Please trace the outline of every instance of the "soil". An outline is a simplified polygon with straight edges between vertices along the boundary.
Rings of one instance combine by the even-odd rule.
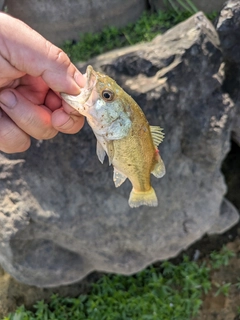
[[[203,302],[199,316],[193,320],[240,320],[240,289],[237,284],[240,282],[240,230],[238,227],[238,235],[234,241],[227,243],[226,246],[236,254],[236,257],[232,258],[228,266],[221,267],[219,270],[212,272],[211,276],[211,280],[213,288],[208,294],[203,297]],[[223,285],[228,283],[231,283],[227,296],[223,294],[215,295],[218,289],[218,285]]]

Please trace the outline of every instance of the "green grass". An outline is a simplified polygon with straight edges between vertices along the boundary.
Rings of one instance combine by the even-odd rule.
[[[192,1],[190,0],[163,0],[164,3],[167,8],[171,8],[178,13],[179,11],[179,9],[185,10],[192,13],[193,14],[199,11]]]
[[[185,20],[195,13],[195,9],[182,11],[174,7],[166,11],[160,11],[156,13],[144,12],[137,22],[122,28],[110,27],[105,28],[102,32],[94,33],[87,33],[80,35],[80,40],[75,43],[68,41],[63,44],[62,48],[69,56],[73,62],[82,61],[86,61],[95,56],[110,50],[127,46],[142,42],[151,41],[156,35],[165,31],[175,25]],[[216,17],[216,13],[213,13],[207,16],[212,20]],[[179,1],[184,2],[180,0]]]
[[[207,293],[212,287],[210,276],[211,272],[217,268],[227,265],[229,261],[234,255],[230,250],[223,248],[221,252],[214,252],[214,255],[210,255],[210,261],[207,266],[204,262],[200,264],[190,260],[187,256],[183,256],[183,261],[177,265],[170,262],[166,261],[157,267],[152,266],[140,272],[133,276],[111,275],[104,275],[99,281],[92,285],[91,290],[88,295],[81,295],[77,298],[62,298],[56,295],[51,296],[51,300],[48,304],[43,301],[37,302],[32,311],[28,310],[23,306],[17,309],[15,313],[4,318],[4,320],[171,320],[186,320],[190,319],[197,314],[202,303],[202,295]],[[229,283],[217,287],[216,295],[221,293],[227,296],[230,285]]]
[[[228,248],[224,246],[222,249],[222,251],[220,252],[213,251],[210,255],[211,261],[212,261],[211,263],[212,269],[218,269],[222,266],[226,266],[229,264],[229,260],[234,257],[235,257],[235,253],[231,252],[233,251],[228,250]]]
[[[158,34],[190,16],[191,12],[187,12],[178,14],[173,10],[169,10],[171,11],[154,13],[145,12],[135,24],[130,24],[127,26],[122,28],[110,27],[105,28],[102,32],[94,33],[87,33],[80,35],[80,39],[77,43],[67,42],[62,46],[63,50],[68,54],[73,61],[85,61],[92,57],[115,48],[119,48],[145,41],[150,41]]]

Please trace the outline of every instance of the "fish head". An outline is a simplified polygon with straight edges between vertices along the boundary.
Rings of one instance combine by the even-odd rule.
[[[98,110],[103,109],[104,111],[109,110],[123,110],[123,106],[125,105],[127,95],[121,87],[110,77],[104,74],[95,71],[92,66],[88,65],[85,76],[87,80],[86,85],[86,90],[92,93],[88,97],[86,104],[94,110]]]
[[[84,76],[86,79],[86,83],[80,94],[76,96],[74,96],[62,93],[61,96],[67,103],[83,115],[87,117],[89,123],[95,132],[101,134],[117,119],[122,118],[126,120],[129,128],[129,121],[126,119],[130,117],[130,105],[129,100],[130,96],[110,77],[101,73],[95,71],[92,66],[89,65]]]

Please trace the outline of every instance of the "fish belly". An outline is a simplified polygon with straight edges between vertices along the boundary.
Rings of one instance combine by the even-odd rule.
[[[114,141],[114,156],[112,164],[118,171],[124,175],[131,181],[133,188],[130,194],[129,201],[129,205],[132,207],[138,207],[142,205],[155,206],[158,204],[157,199],[155,192],[150,183],[150,176],[154,163],[154,158],[155,150],[150,140],[149,144],[143,144],[144,140],[136,139],[136,135],[130,135],[129,137],[119,140]]]

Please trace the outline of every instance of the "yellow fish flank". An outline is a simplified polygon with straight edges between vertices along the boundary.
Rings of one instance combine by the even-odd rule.
[[[165,167],[158,150],[158,146],[163,139],[162,128],[155,126],[149,126],[148,122],[143,112],[136,102],[112,79],[106,75],[94,71],[92,67],[88,65],[86,75],[86,84],[78,96],[74,96],[62,93],[61,96],[67,103],[86,117],[97,139],[97,153],[99,160],[103,163],[106,153],[109,159],[109,164],[113,164],[114,170],[113,179],[116,187],[118,187],[128,178],[131,182],[133,187],[129,199],[129,203],[130,207],[137,207],[143,205],[154,206],[158,205],[156,194],[150,183],[150,173],[159,178],[163,177],[165,173]]]

